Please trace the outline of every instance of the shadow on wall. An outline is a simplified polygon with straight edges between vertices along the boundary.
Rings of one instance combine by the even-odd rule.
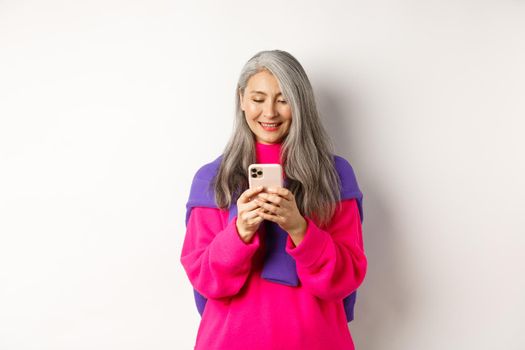
[[[363,165],[372,164],[381,159],[364,161],[367,154],[361,150],[369,150],[371,143],[382,141],[377,139],[365,139],[361,135],[374,135],[373,130],[365,133],[364,127],[371,124],[365,122],[366,111],[361,109],[356,94],[351,93],[352,88],[335,90],[329,80],[325,80],[326,84],[317,83],[316,96],[322,121],[335,144],[337,154],[346,158],[354,168],[358,183],[363,193],[363,207],[364,213],[363,232],[364,246],[368,261],[368,269],[364,282],[358,290],[355,312],[355,319],[349,325],[356,348],[360,350],[385,350],[385,343],[391,343],[392,335],[399,335],[406,330],[404,326],[410,313],[412,296],[407,282],[413,279],[406,275],[410,269],[404,268],[403,249],[403,242],[395,237],[404,237],[398,233],[402,230],[394,225],[396,221],[391,215],[391,209],[397,204],[385,202],[383,193],[388,193],[378,186],[385,181],[374,181],[380,176],[388,176],[388,174],[371,174],[372,169],[363,168]],[[345,101],[343,109],[341,101]],[[381,168],[380,165],[373,168]]]

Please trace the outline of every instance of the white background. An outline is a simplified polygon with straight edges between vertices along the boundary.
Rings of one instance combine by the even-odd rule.
[[[370,269],[357,297],[356,318],[349,326],[359,350],[454,349],[524,349],[525,285],[524,281],[525,189],[524,142],[525,122],[525,0],[468,1],[227,1],[68,1],[0,0],[0,349],[192,349],[199,321],[191,286],[179,261],[185,230],[185,205],[194,171],[220,154],[232,130],[236,80],[244,63],[259,50],[278,49],[289,51],[302,63],[313,85],[323,120],[339,153],[352,163],[364,196],[364,240]]]

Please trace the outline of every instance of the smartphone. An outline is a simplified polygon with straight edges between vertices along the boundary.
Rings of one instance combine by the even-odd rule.
[[[248,169],[249,187],[253,188],[263,185],[265,190],[270,187],[276,188],[279,187],[283,187],[283,172],[281,164],[251,164]]]

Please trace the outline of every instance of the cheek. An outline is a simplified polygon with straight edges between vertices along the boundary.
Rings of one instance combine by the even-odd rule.
[[[292,115],[291,114],[291,108],[288,106],[284,106],[279,110],[279,114],[285,118],[289,120],[291,120]]]
[[[257,122],[256,120],[259,114],[255,111],[249,108],[248,107],[245,111],[245,117],[246,121],[250,126],[250,128],[254,129],[257,124]]]
[[[288,121],[284,129],[283,128],[283,133],[288,133],[290,131],[291,125],[291,121]]]
[[[250,104],[246,107],[245,111],[246,115],[250,118],[252,118],[257,117],[260,113],[260,109],[259,107],[252,104]]]

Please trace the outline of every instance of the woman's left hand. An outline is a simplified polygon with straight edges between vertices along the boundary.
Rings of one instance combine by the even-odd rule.
[[[261,206],[257,214],[264,219],[275,222],[284,230],[292,236],[304,235],[307,227],[307,222],[298,209],[293,193],[287,189],[282,187],[276,188],[267,188],[265,192],[260,192],[254,200]],[[268,213],[263,212],[264,209],[268,210]],[[266,200],[270,203],[265,203]]]

